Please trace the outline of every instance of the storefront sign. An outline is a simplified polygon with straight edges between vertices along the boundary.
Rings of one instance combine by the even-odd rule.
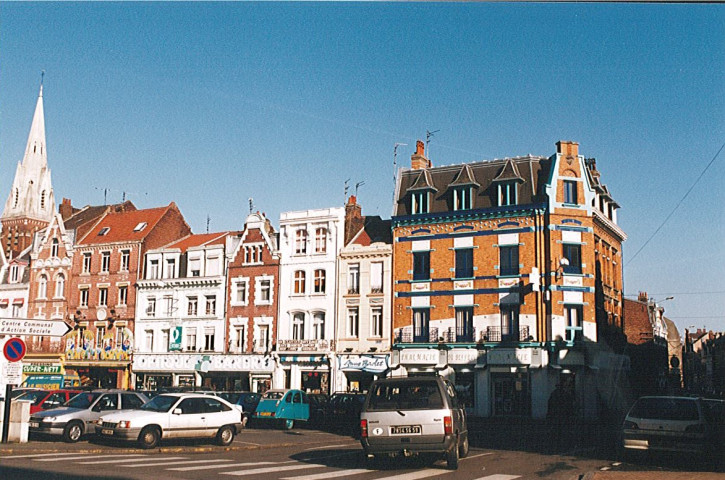
[[[281,352],[288,351],[327,351],[334,348],[334,342],[327,340],[319,340],[278,340],[277,345],[277,350]]]
[[[66,340],[66,360],[86,360],[119,361],[130,360],[131,353],[133,348],[133,333],[127,327],[122,329],[120,342],[117,342],[113,331],[106,332],[101,339],[99,348],[95,332],[91,330],[80,331]]]
[[[187,372],[193,372],[197,366],[201,369],[204,356],[208,359],[208,371],[241,372],[271,372],[274,368],[274,361],[272,357],[267,355],[212,354],[184,353],[135,353],[133,361],[133,369],[137,372],[172,372],[176,373]]]
[[[56,374],[62,374],[62,367],[59,365],[52,365],[30,364],[24,364],[22,370],[23,373]]]
[[[340,355],[338,359],[339,368],[344,371],[354,370],[375,373],[383,373],[388,367],[388,359],[387,355],[362,355]]]
[[[499,349],[495,348],[488,351],[486,357],[486,362],[490,365],[530,365],[532,362],[532,349],[517,349],[507,348]]]
[[[438,349],[405,349],[400,351],[400,364],[434,365],[439,364],[440,352]]]
[[[182,335],[182,326],[177,326],[172,329],[171,332],[169,346],[169,351],[181,351]]]
[[[467,364],[472,365],[477,363],[479,354],[479,351],[476,349],[459,349],[454,348],[448,352],[448,364],[458,364],[456,365]]]

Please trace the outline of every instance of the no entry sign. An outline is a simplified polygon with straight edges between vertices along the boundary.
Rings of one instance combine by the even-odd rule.
[[[6,359],[10,362],[16,362],[22,360],[26,352],[26,345],[24,341],[20,338],[10,338],[5,344],[3,350],[4,355]]]

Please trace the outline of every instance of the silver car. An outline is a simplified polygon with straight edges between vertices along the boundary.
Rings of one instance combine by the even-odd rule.
[[[30,416],[29,433],[34,434],[40,434],[61,436],[64,441],[74,443],[81,439],[82,435],[95,433],[95,422],[101,415],[114,411],[140,408],[149,399],[145,395],[132,391],[103,389],[80,393],[72,398],[61,407],[36,413]]]
[[[459,402],[453,385],[448,381],[440,377],[402,377],[377,380],[370,388],[361,412],[361,444],[369,460],[378,455],[411,454],[426,453],[439,454],[445,457],[449,469],[458,469],[459,458],[467,456],[469,449],[467,422],[464,408]]]

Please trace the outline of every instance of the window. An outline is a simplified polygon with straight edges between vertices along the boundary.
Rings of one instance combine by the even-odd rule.
[[[272,299],[271,294],[271,279],[260,279],[259,282],[259,303],[271,303]]]
[[[371,329],[372,337],[379,338],[383,336],[383,307],[373,307],[371,310]]]
[[[472,187],[461,187],[453,190],[453,210],[457,211],[462,210],[467,210],[472,208]]]
[[[419,252],[413,252],[413,280],[430,280],[430,251],[421,251]]]
[[[583,307],[580,305],[565,305],[566,327],[566,340],[569,341],[580,340],[582,337],[582,333]]]
[[[350,338],[357,338],[359,335],[359,311],[358,307],[348,308],[347,315],[347,336]]]
[[[96,330],[96,348],[101,349],[103,348],[103,345],[104,337],[106,333],[106,328],[102,326],[98,326]]]
[[[571,204],[578,204],[577,191],[577,182],[569,180],[563,180],[564,192],[564,203]]]
[[[108,288],[106,287],[99,287],[99,294],[98,305],[101,306],[107,306],[108,296]]]
[[[190,316],[196,316],[198,311],[198,298],[195,296],[189,296],[191,297],[187,297],[187,315]]]
[[[514,276],[519,274],[519,249],[518,245],[511,245],[507,246],[503,246],[499,247],[500,258],[499,271],[501,276]]]
[[[326,246],[327,228],[321,227],[316,229],[315,234],[315,253],[326,253]]]
[[[292,339],[297,340],[304,340],[304,313],[296,313],[293,315],[292,328]]]
[[[197,339],[196,328],[187,328],[186,335],[186,351],[195,351],[197,347]]]
[[[137,395],[129,393],[121,393],[121,401],[122,403],[121,408],[125,410],[128,409],[137,409],[141,407],[144,403]]]
[[[176,274],[175,263],[175,259],[167,259],[166,264],[166,269],[165,278],[175,278]]]
[[[244,350],[244,345],[245,335],[244,331],[245,329],[243,325],[233,327],[233,332],[234,334],[232,346],[232,351],[235,353],[242,353]]]
[[[383,262],[371,262],[370,281],[370,287],[371,293],[383,293]]]
[[[517,201],[516,183],[514,180],[509,182],[503,182],[498,185],[498,205],[503,206],[516,205]]]
[[[216,296],[206,296],[206,307],[205,311],[206,315],[215,315],[216,313]]]
[[[123,306],[127,305],[128,297],[128,287],[124,285],[123,286],[119,286],[118,291],[118,304],[119,306]]]
[[[175,309],[174,308],[174,303],[173,298],[174,297],[166,295],[168,296],[164,296],[164,308],[166,317],[171,317],[173,314]]]
[[[470,342],[474,340],[473,327],[473,307],[456,307],[455,311],[456,325],[456,342]]]
[[[425,308],[426,309],[413,309],[414,342],[430,342],[429,321],[429,309]]]
[[[301,254],[305,254],[307,250],[307,231],[302,229],[296,231],[295,238],[295,253],[299,255]]]
[[[38,293],[37,298],[41,299],[45,299],[47,296],[47,283],[48,279],[45,275],[41,275],[39,276],[38,285]]]
[[[256,351],[260,352],[267,352],[269,345],[269,338],[270,326],[268,325],[264,324],[259,326],[259,334],[256,340]]]
[[[83,253],[83,262],[82,273],[86,273],[86,274],[91,272],[91,255],[93,255],[89,252],[87,253]]]
[[[455,277],[459,279],[466,278],[473,278],[474,274],[473,265],[473,248],[466,248],[464,249],[455,249]]]
[[[121,252],[120,265],[120,271],[128,271],[129,269],[130,254],[130,250],[122,250]]]
[[[18,265],[12,265],[10,268],[10,282],[13,283],[18,283],[20,274],[19,276],[20,269]]]
[[[52,240],[51,249],[51,257],[58,257],[59,246],[59,242],[57,238],[53,238]]]
[[[205,327],[204,332],[204,350],[209,351],[214,350],[215,346],[215,329],[212,327]]]
[[[563,266],[564,273],[571,274],[582,274],[581,251],[581,245],[577,244],[563,244],[563,257],[567,259],[569,264]]]
[[[305,290],[306,276],[304,271],[299,270],[294,273],[294,294],[304,294]]]
[[[190,276],[193,277],[199,277],[200,275],[200,266],[201,262],[199,258],[190,258],[189,261],[189,268]]]
[[[317,312],[313,314],[312,331],[312,339],[325,339],[325,313],[321,312]]]
[[[313,293],[320,294],[325,293],[325,286],[326,274],[324,269],[316,269],[314,272],[314,282]]]
[[[348,272],[348,294],[359,294],[360,267],[360,265],[356,263],[357,264],[350,264]]]
[[[79,300],[79,305],[82,307],[87,307],[88,305],[89,296],[89,292],[88,288],[83,288],[79,290],[80,295]]]
[[[236,303],[243,304],[247,304],[248,288],[248,284],[247,280],[239,280],[235,282],[234,296],[233,301]]]
[[[147,352],[153,352],[154,340],[154,334],[153,330],[146,330],[145,332],[145,336],[146,342],[145,347]]]
[[[208,257],[206,263],[206,267],[205,276],[218,276],[219,274],[220,259],[218,255],[213,257]]]
[[[146,312],[149,317],[154,317],[156,312],[156,298],[152,297],[148,297],[148,303],[147,307]]]
[[[59,274],[56,279],[55,286],[55,290],[54,297],[59,298],[64,298],[65,278],[63,274]]]
[[[110,264],[110,252],[105,251],[107,252],[102,252],[101,257],[102,255],[101,262],[101,272],[105,273],[109,272]]]
[[[98,236],[105,236],[110,231],[110,227],[104,227],[99,231]]]
[[[155,279],[159,278],[159,264],[158,260],[150,260],[149,263],[149,269],[147,277],[147,279]]]
[[[429,212],[429,192],[425,191],[419,192],[413,192],[411,195],[411,208],[412,214],[423,214]]]
[[[134,232],[138,232],[143,230],[147,225],[147,223],[145,222],[139,222],[134,228]]]
[[[170,330],[168,329],[162,329],[161,332],[161,343],[162,351],[166,352],[167,351],[168,351],[169,346],[170,334]]]
[[[518,341],[520,340],[519,327],[519,305],[501,305],[500,309],[501,321],[501,336],[502,340],[509,340]]]

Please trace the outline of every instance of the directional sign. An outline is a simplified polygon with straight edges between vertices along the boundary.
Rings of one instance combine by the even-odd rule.
[[[26,352],[26,345],[24,341],[20,338],[12,338],[7,340],[3,348],[3,352],[6,359],[10,362],[16,362],[22,360]]]
[[[44,320],[13,318],[6,318],[0,317],[0,335],[14,335],[43,336],[62,337],[73,329],[62,320]]]

